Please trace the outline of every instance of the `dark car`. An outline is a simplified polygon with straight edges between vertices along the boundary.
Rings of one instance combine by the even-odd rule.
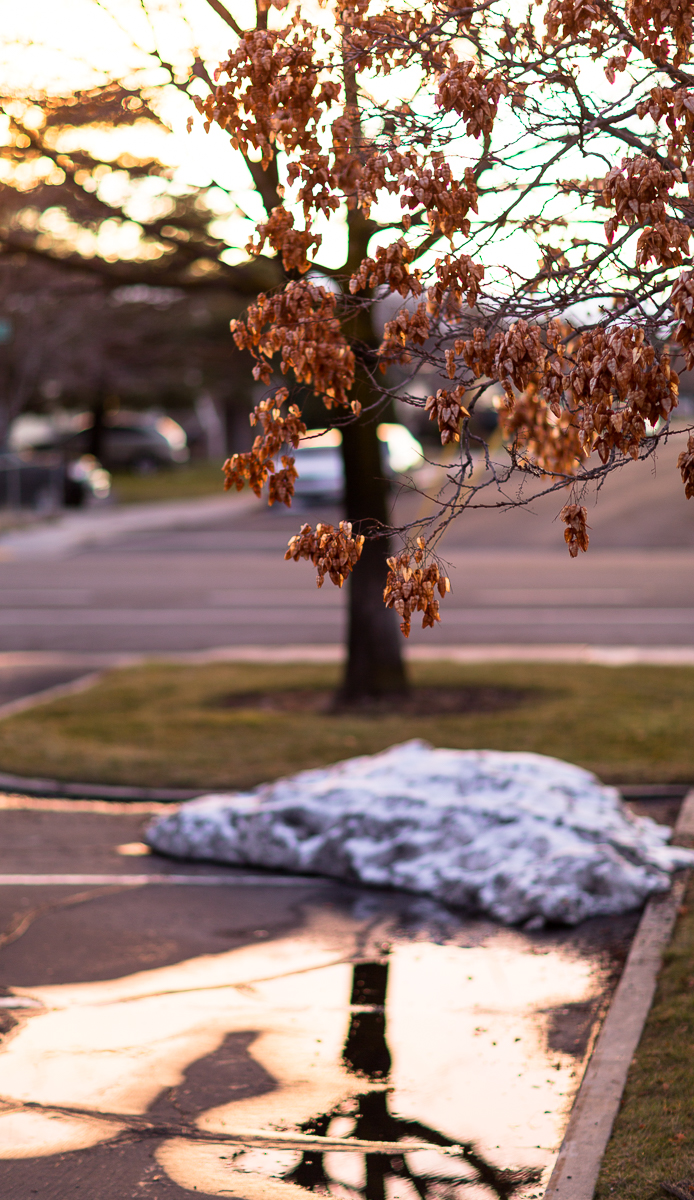
[[[51,512],[62,505],[65,477],[65,468],[60,456],[55,454],[37,454],[33,452],[16,453],[0,451],[0,507],[17,508],[30,508],[38,511]]]
[[[163,467],[186,462],[189,457],[186,434],[179,424],[167,416],[154,416],[149,413],[119,412],[107,414],[98,438],[98,458],[107,470],[129,470],[139,474],[150,474]],[[67,423],[48,434],[44,433],[40,443],[33,444],[35,449],[53,449],[59,451],[67,463],[76,460],[94,450],[93,419],[92,413],[82,413],[71,417]]]
[[[25,509],[48,513],[54,512],[63,505],[73,507],[107,499],[110,492],[110,476],[92,456],[84,455],[66,464],[61,454],[57,452],[28,450],[21,452],[0,452],[0,508]]]

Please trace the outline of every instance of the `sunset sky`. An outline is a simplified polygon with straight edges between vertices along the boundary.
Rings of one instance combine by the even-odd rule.
[[[5,89],[60,91],[89,87],[115,76],[127,81],[135,72],[153,85],[164,81],[150,54],[156,45],[164,59],[183,68],[190,60],[191,49],[197,46],[212,69],[235,42],[235,36],[203,0],[155,0],[146,6],[139,0],[27,0],[0,0],[3,35],[0,47],[0,67]],[[133,154],[155,154],[175,167],[175,184],[205,186],[214,181],[231,191],[238,211],[228,214],[228,200],[220,193],[220,220],[215,232],[230,241],[229,262],[238,262],[246,257],[243,249],[263,211],[241,157],[231,149],[228,138],[215,128],[206,136],[199,117],[189,135],[185,123],[191,112],[191,103],[172,86],[159,92],[156,103],[172,133],[154,130],[150,124],[109,134],[116,153],[127,147]],[[525,274],[534,274],[539,258],[535,238],[509,226],[500,240],[482,250],[482,262],[502,276],[509,265]],[[323,244],[316,258],[317,264],[338,267],[344,261],[346,246],[344,215],[339,213],[329,223],[316,219],[315,230],[323,234]],[[514,139],[523,136],[515,115],[502,107],[495,131],[516,150]],[[254,4],[249,0],[231,0],[229,7],[242,25],[254,24]],[[472,163],[479,152],[479,144],[464,138],[465,147],[450,146],[454,162]],[[128,255],[128,236],[134,246],[135,226],[129,231],[112,229],[103,236],[112,238],[114,251]],[[397,197],[376,207],[372,214],[380,219],[398,217]],[[586,162],[561,163],[561,175],[586,175]],[[502,200],[495,188],[483,200],[488,213]],[[397,81],[393,75],[373,86],[392,90]],[[307,15],[318,11],[316,0],[302,6]],[[405,78],[397,78],[398,91],[407,90]],[[392,231],[380,236],[379,241],[392,241]],[[162,184],[152,179],[152,197]],[[283,15],[273,11],[274,20],[284,21]],[[116,178],[106,185],[117,189]],[[594,70],[592,63],[587,66],[589,77]]]

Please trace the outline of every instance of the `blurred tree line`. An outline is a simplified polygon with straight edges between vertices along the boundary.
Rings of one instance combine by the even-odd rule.
[[[0,96],[6,131],[0,154],[3,175],[0,184],[0,442],[4,442],[11,420],[24,411],[49,412],[56,408],[101,410],[105,404],[133,408],[162,407],[176,416],[198,408],[199,424],[220,428],[218,454],[251,439],[247,415],[255,400],[251,363],[229,335],[229,321],[240,315],[259,287],[274,284],[275,263],[263,258],[239,269],[223,260],[229,244],[211,231],[235,205],[220,184],[184,188],[174,183],[174,168],[154,157],[138,157],[109,142],[108,131],[130,126],[163,128],[162,120],[140,89],[110,82],[86,92],[63,96]]]

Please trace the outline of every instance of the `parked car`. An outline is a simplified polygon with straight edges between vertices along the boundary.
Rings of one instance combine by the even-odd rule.
[[[29,508],[43,512],[52,512],[62,505],[65,474],[64,465],[58,455],[37,455],[30,452],[23,454],[0,452],[0,506],[16,509]]]
[[[339,429],[332,429],[324,432],[317,430],[308,431],[297,449],[292,451],[299,476],[295,486],[295,496],[307,503],[340,503],[344,494],[344,472],[341,451],[342,436]],[[393,477],[419,468],[424,462],[422,446],[403,424],[383,423],[378,426],[377,434],[384,446],[384,466],[387,474]]]
[[[74,507],[107,499],[110,492],[110,476],[92,456],[87,455],[66,464],[60,453],[28,450],[21,453],[0,452],[0,506],[14,509],[27,508],[46,513],[54,512],[64,505]]]
[[[189,456],[185,431],[171,417],[123,411],[106,414],[104,429],[100,438],[100,460],[107,470],[130,470],[138,474],[150,474],[163,467],[186,462]],[[53,421],[21,418],[14,424],[10,434],[10,445],[17,450],[31,447],[35,449],[59,451],[67,463],[77,460],[90,452],[92,443],[93,414],[81,413]]]

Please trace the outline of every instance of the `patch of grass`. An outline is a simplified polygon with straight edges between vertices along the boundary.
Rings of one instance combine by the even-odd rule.
[[[197,462],[189,465],[160,470],[151,475],[140,476],[127,472],[114,472],[112,479],[113,494],[116,500],[122,503],[134,503],[167,500],[183,499],[214,494],[223,495],[223,476],[220,463]]]
[[[631,1067],[623,1100],[602,1167],[595,1200],[665,1200],[666,1193],[660,1189],[660,1182],[675,1183],[688,1179],[694,1182],[694,883],[693,879],[689,885],[684,914],[680,918],[660,976],[656,998]]]
[[[337,685],[338,667],[240,664],[189,666],[153,663],[144,667],[112,671],[91,691],[57,701],[0,722],[0,771],[91,782],[210,788],[247,787],[299,769],[323,765],[360,753],[371,753],[416,736],[439,746],[534,751],[563,758],[594,770],[603,780],[615,782],[694,782],[694,669],[667,667],[609,667],[557,664],[484,664],[464,667],[440,662],[413,666],[413,683],[427,687],[506,688],[525,693],[525,699],[502,710],[414,715],[403,712],[332,713],[259,706],[257,694],[284,689],[325,689]],[[246,704],[228,704],[229,695],[254,692]]]

